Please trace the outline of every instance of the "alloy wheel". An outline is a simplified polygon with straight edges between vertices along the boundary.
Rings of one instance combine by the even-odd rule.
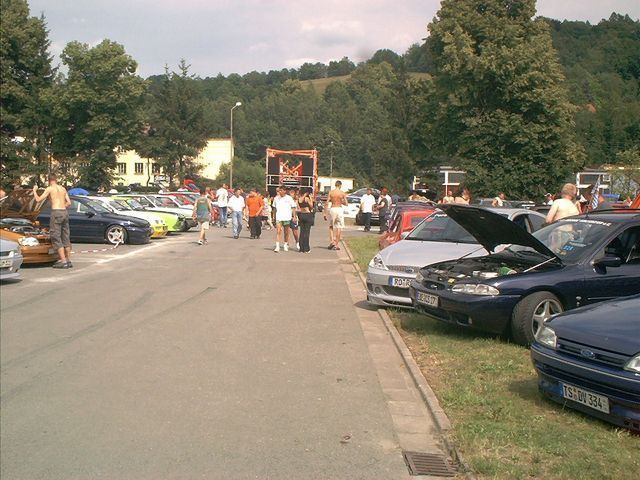
[[[560,303],[554,299],[545,299],[538,304],[533,311],[532,321],[531,325],[534,338],[538,332],[538,331],[549,318],[554,314],[561,313],[563,309]]]

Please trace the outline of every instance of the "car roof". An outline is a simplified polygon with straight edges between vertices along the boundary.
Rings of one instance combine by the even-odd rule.
[[[621,210],[612,209],[610,210],[596,210],[577,216],[570,218],[589,218],[595,220],[600,220],[612,223],[624,224],[628,222],[640,220],[640,210],[634,210],[630,209],[626,210]]]
[[[533,213],[537,216],[541,215],[540,213],[530,209],[520,208],[498,207],[492,207],[480,206],[478,207],[498,214],[510,216],[520,213],[524,213],[529,214]]]

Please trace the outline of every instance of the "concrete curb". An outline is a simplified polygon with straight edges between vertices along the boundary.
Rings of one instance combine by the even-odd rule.
[[[475,480],[475,476],[449,437],[452,429],[451,423],[441,406],[438,399],[425,378],[405,342],[385,309],[378,308],[377,311],[381,319],[401,356],[406,367],[428,409],[441,436],[444,445],[451,458],[461,466],[462,473],[470,480]],[[360,268],[346,242],[342,240],[342,245],[350,260],[363,285],[366,290],[366,278]]]

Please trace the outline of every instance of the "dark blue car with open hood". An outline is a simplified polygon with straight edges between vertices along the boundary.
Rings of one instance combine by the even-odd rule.
[[[546,320],[552,315],[581,306],[619,297],[640,293],[640,211],[603,211],[563,219],[530,234],[507,219],[481,208],[459,205],[439,205],[441,209],[470,233],[491,255],[470,258],[461,258],[429,265],[421,269],[410,289],[413,305],[418,311],[437,319],[467,327],[500,334],[510,330],[515,342],[529,345]]]
[[[622,427],[640,433],[640,295],[587,306],[553,317],[539,330],[531,349],[532,360],[538,375],[539,389],[544,395],[557,402]]]

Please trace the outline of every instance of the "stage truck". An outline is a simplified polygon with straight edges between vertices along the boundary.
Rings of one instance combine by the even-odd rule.
[[[266,153],[266,187],[270,195],[275,197],[277,187],[281,186],[292,187],[297,187],[303,190],[309,190],[313,192],[314,197],[317,190],[317,180],[318,152],[316,149],[310,150],[290,150],[290,151],[267,148]]]

